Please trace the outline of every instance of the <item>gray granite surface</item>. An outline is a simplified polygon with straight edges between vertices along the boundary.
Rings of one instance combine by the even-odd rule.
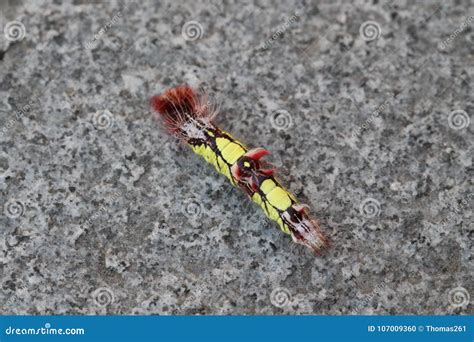
[[[317,2],[261,1],[225,2],[214,1],[98,2],[78,1],[1,1],[0,38],[0,314],[472,314],[474,293],[473,224],[473,151],[474,5],[472,1],[331,1]],[[182,83],[204,87],[220,104],[219,125],[251,147],[267,147],[272,153],[267,159],[279,167],[281,181],[303,201],[309,204],[331,241],[331,248],[321,258],[296,245],[209,165],[161,131],[148,108],[150,96]]]

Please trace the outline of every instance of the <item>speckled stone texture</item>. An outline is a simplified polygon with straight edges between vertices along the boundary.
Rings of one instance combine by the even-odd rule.
[[[274,1],[238,2],[108,2],[104,4],[77,0],[63,3],[59,1],[2,2],[0,48],[0,314],[472,314],[474,293],[473,228],[473,146],[474,8],[472,1],[412,1],[302,2]],[[281,181],[303,201],[309,204],[332,243],[329,252],[317,258],[266,220],[263,212],[189,149],[179,145],[159,128],[148,107],[150,97],[182,82],[204,87],[220,104],[219,125],[251,147],[267,147],[272,153],[267,159],[279,167]]]

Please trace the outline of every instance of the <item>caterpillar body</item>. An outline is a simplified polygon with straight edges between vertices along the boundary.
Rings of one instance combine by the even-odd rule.
[[[268,218],[277,222],[281,230],[292,237],[293,241],[306,246],[318,255],[327,246],[328,241],[321,231],[317,221],[310,218],[307,212],[308,206],[299,203],[293,195],[283,187],[275,177],[273,169],[259,159],[270,153],[262,148],[249,149],[230,134],[219,128],[212,122],[217,111],[205,94],[199,93],[186,84],[171,89],[160,95],[154,96],[151,100],[152,109],[158,114],[168,131],[190,146],[192,150],[214,166],[217,171],[227,177],[233,185],[241,189],[256,203],[262,208]]]

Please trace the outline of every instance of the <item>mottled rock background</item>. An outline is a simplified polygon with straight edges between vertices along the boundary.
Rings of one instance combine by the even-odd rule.
[[[474,290],[473,231],[473,145],[474,9],[473,1],[400,1],[312,2],[265,1],[235,2],[107,2],[71,1],[1,2],[0,71],[0,314],[472,314]],[[251,147],[268,147],[273,153],[267,158],[281,169],[280,178],[296,195],[310,205],[333,243],[330,251],[317,258],[266,221],[262,212],[191,151],[178,145],[158,128],[148,108],[149,97],[181,82],[204,87],[221,105],[219,124]]]

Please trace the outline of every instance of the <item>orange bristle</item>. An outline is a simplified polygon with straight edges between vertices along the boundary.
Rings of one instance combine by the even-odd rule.
[[[199,103],[200,103],[198,94],[188,85],[183,85],[168,90],[162,94],[152,97],[151,102],[151,106],[154,111],[160,114],[167,129],[173,134],[177,133],[185,122],[190,118],[195,118],[199,116]]]

